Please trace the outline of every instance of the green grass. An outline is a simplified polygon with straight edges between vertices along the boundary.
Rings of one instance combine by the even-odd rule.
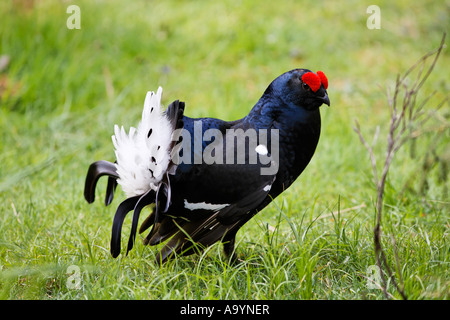
[[[379,1],[381,12],[381,30],[366,29],[367,4],[357,1],[333,2],[275,1],[136,1],[126,4],[119,1],[78,1],[81,11],[81,30],[66,29],[68,3],[56,1],[2,1],[0,5],[0,55],[7,55],[11,61],[0,74],[0,299],[384,299],[382,290],[367,288],[368,268],[375,264],[373,241],[375,187],[372,182],[370,163],[366,151],[353,131],[354,119],[358,119],[366,136],[374,132],[376,126],[387,127],[388,111],[385,93],[398,73],[404,72],[424,54],[438,46],[443,33],[449,30],[448,2]],[[218,244],[201,255],[179,258],[160,267],[153,262],[157,247],[144,247],[139,240],[130,255],[113,259],[109,253],[110,230],[115,207],[125,196],[120,192],[111,207],[105,208],[100,200],[89,206],[83,198],[84,178],[90,163],[98,159],[115,160],[111,140],[114,124],[137,125],[146,91],[164,87],[163,101],[165,105],[178,98],[187,102],[186,114],[193,117],[209,116],[232,120],[246,115],[271,80],[280,74],[296,67],[324,70],[329,79],[330,108],[322,108],[323,130],[317,151],[312,162],[293,186],[247,224],[238,234],[237,252],[246,261],[235,266],[228,265]],[[407,143],[394,160],[386,190],[382,240],[391,266],[399,279],[392,234],[395,242],[405,292],[410,299],[450,299],[449,246],[449,156],[448,103],[414,143]],[[449,92],[449,53],[446,49],[422,90],[421,100],[437,90],[428,107],[436,106]],[[79,288],[71,288],[69,266],[79,267]],[[96,199],[101,199],[107,183],[100,181]],[[390,284],[387,291],[396,299],[401,297]],[[376,155],[383,157],[382,134]],[[131,220],[128,216],[123,230],[127,234]]]

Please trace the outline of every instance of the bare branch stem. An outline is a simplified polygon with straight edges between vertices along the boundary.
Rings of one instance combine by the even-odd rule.
[[[388,89],[387,96],[390,113],[390,120],[385,158],[380,177],[378,174],[377,162],[373,147],[378,138],[379,132],[379,126],[374,136],[373,144],[369,145],[363,135],[360,128],[359,122],[355,121],[354,131],[358,134],[361,142],[367,150],[369,154],[377,191],[376,210],[376,224],[374,230],[374,241],[375,253],[378,267],[382,270],[385,269],[388,276],[392,283],[404,300],[408,299],[403,289],[403,281],[401,273],[400,265],[395,238],[392,234],[397,270],[401,284],[401,289],[393,275],[381,242],[381,226],[384,191],[389,169],[396,153],[400,148],[412,136],[405,134],[418,124],[423,124],[430,118],[430,114],[419,122],[419,118],[424,116],[423,108],[429,100],[431,96],[426,98],[422,104],[416,107],[416,98],[420,89],[433,70],[445,44],[446,35],[444,32],[439,48],[425,55],[405,72],[402,76],[398,75],[395,84],[394,93],[392,98]],[[420,68],[413,84],[409,86],[406,81],[407,76],[419,67]],[[390,297],[387,291],[387,282],[384,273],[380,272],[383,284],[382,288],[385,296],[388,300]],[[426,60],[434,55],[434,60],[423,75]],[[400,112],[398,109],[399,102],[401,107]],[[398,101],[401,95],[401,101]]]

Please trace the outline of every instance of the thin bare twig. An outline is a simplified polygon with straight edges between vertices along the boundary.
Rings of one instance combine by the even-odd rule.
[[[400,265],[395,238],[392,234],[392,239],[394,246],[394,253],[401,287],[397,284],[390,267],[381,242],[381,224],[383,204],[383,199],[386,181],[390,166],[396,153],[405,142],[412,137],[411,133],[406,136],[406,132],[412,132],[411,128],[415,127],[419,124],[423,125],[431,116],[420,119],[426,115],[423,111],[425,104],[430,100],[431,96],[426,98],[417,108],[416,103],[417,94],[431,73],[435,66],[445,43],[446,34],[444,32],[439,48],[426,54],[416,63],[407,70],[402,76],[398,75],[396,79],[394,93],[392,97],[388,89],[387,96],[390,113],[390,121],[387,142],[386,154],[380,177],[378,174],[377,161],[373,147],[378,138],[379,132],[379,127],[374,135],[373,144],[369,145],[361,133],[360,126],[357,120],[354,130],[358,135],[360,140],[367,150],[370,156],[372,169],[377,191],[376,210],[376,224],[374,230],[374,241],[375,253],[378,267],[382,270],[385,269],[390,280],[403,299],[408,299],[404,291]],[[387,281],[383,272],[379,272],[383,283],[382,288],[385,296],[388,300],[390,297],[387,291]],[[419,68],[416,78],[412,85],[408,84],[406,80],[408,75],[418,68]],[[423,75],[426,60],[434,55],[434,60]],[[446,100],[445,100],[437,107],[440,108]]]

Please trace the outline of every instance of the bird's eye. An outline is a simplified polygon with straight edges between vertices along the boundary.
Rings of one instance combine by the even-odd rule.
[[[310,89],[309,85],[304,82],[303,81],[302,85],[305,90],[309,90]]]

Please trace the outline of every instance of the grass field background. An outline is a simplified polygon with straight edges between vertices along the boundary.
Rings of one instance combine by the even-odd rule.
[[[0,299],[384,299],[382,290],[367,285],[375,259],[373,241],[375,188],[368,155],[352,128],[356,118],[368,138],[379,124],[381,133],[375,152],[383,160],[389,113],[385,90],[393,86],[397,74],[404,72],[424,54],[438,46],[444,32],[449,30],[450,3],[446,1],[333,1],[73,1],[16,1],[0,2],[0,218]],[[247,224],[238,234],[237,253],[246,261],[236,266],[228,265],[218,245],[209,248],[204,255],[179,258],[160,267],[154,263],[156,247],[145,247],[139,240],[130,255],[113,259],[109,253],[110,232],[115,208],[125,196],[120,190],[111,207],[105,208],[101,201],[106,187],[105,181],[99,181],[96,203],[88,206],[83,197],[83,184],[89,164],[97,159],[115,160],[111,139],[114,124],[137,126],[146,92],[164,86],[163,103],[167,105],[176,98],[186,102],[186,115],[193,117],[216,117],[232,121],[245,116],[272,80],[283,72],[300,67],[324,71],[328,78],[331,107],[322,107],[322,134],[314,159],[293,186]],[[385,198],[382,241],[397,280],[403,284],[406,295],[412,299],[450,299],[449,244],[450,213],[449,188],[449,103],[433,116],[429,126],[416,129],[422,134],[400,150],[391,167]],[[436,91],[426,107],[430,111],[449,94],[449,50],[445,48],[434,71],[422,89],[420,101]],[[381,30],[368,30],[366,8],[375,3],[381,8]],[[76,3],[81,11],[81,29],[68,29],[66,8]],[[387,292],[396,299],[401,297],[390,284]],[[129,216],[123,225],[126,239],[131,221]]]

